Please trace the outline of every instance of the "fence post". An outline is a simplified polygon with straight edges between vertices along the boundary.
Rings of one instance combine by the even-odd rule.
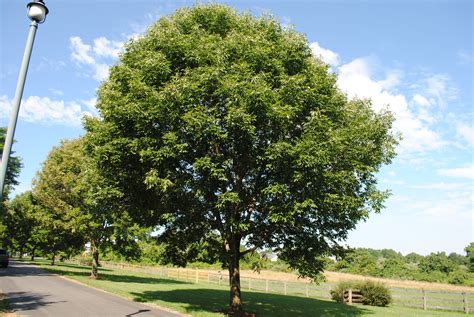
[[[423,306],[423,310],[427,310],[427,301],[426,292],[423,288],[422,290]]]
[[[210,274],[208,270],[207,274],[207,278],[209,284],[210,282]]]
[[[268,292],[268,279],[266,279],[265,282],[265,290],[267,294]]]
[[[463,292],[463,301],[464,307],[464,311],[467,315],[469,313],[468,300],[467,293],[465,292]]]
[[[352,305],[352,291],[351,287],[348,291],[348,304],[351,305]]]
[[[199,282],[199,270],[197,267],[195,273],[196,274],[195,277],[195,283],[198,284]]]
[[[189,279],[189,271],[190,270],[186,269],[186,281],[190,280]]]
[[[284,295],[287,295],[287,281],[285,281],[284,284]]]

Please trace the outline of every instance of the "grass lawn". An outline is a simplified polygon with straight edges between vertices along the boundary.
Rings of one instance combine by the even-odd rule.
[[[207,316],[223,316],[216,312],[226,307],[228,299],[228,287],[204,283],[196,284],[169,279],[161,278],[155,275],[124,270],[104,269],[99,269],[100,280],[89,280],[90,268],[74,265],[60,263],[52,267],[45,261],[37,261],[35,263],[50,271],[67,277],[97,288],[140,302],[152,303],[178,311],[200,317]],[[340,304],[327,300],[275,294],[267,294],[259,292],[243,290],[243,298],[245,310],[257,313],[257,317],[270,316],[280,317],[295,316],[325,316],[329,317],[364,316],[465,316],[465,314],[453,312],[433,311],[426,311],[396,306],[385,307],[355,306],[349,306]]]

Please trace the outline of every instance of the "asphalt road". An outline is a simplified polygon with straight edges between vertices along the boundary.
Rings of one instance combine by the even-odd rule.
[[[71,317],[78,316],[82,317],[93,316],[128,316],[145,317],[152,316],[171,317],[184,316],[131,301],[72,282],[43,270],[36,266],[11,261],[7,269],[0,268],[0,289],[5,295],[8,300],[13,311],[20,316],[46,316]]]

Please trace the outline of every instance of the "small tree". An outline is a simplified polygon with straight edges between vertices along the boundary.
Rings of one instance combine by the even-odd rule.
[[[11,248],[19,252],[21,258],[23,254],[26,250],[33,251],[35,244],[36,244],[34,231],[38,224],[38,220],[35,211],[35,207],[32,195],[30,191],[29,191],[17,196],[7,204],[7,211],[5,220],[9,240],[11,244]]]
[[[179,10],[173,16],[161,18],[144,36],[129,43],[119,62],[110,69],[110,78],[99,88],[97,105],[102,118],[87,120],[88,150],[96,159],[101,174],[112,181],[123,194],[123,203],[136,221],[147,226],[161,225],[160,238],[168,248],[162,253],[174,264],[183,265],[197,257],[196,246],[207,246],[210,254],[217,254],[229,271],[231,311],[241,311],[240,259],[249,252],[270,248],[303,276],[316,277],[325,264],[321,257],[341,251],[340,243],[360,220],[366,219],[371,211],[379,212],[387,193],[377,190],[375,174],[383,164],[389,163],[394,155],[395,137],[389,132],[393,118],[388,112],[375,113],[367,100],[349,100],[336,88],[336,76],[328,71],[328,66],[312,56],[307,40],[294,30],[284,28],[272,17],[255,18],[249,14],[240,15],[228,7],[220,5],[200,5],[193,8]]]
[[[102,243],[109,240],[114,231],[112,213],[117,207],[116,191],[107,186],[107,182],[99,176],[90,159],[84,155],[82,139],[63,141],[60,146],[52,149],[35,182],[35,195],[48,212],[52,214],[45,216],[59,215],[64,229],[68,229],[75,234],[90,242],[92,251],[92,265],[91,278],[98,278],[99,248]]]
[[[13,186],[18,185],[18,181],[17,179],[19,175],[22,165],[20,158],[14,155],[14,153],[12,150],[8,163],[6,176],[3,197],[4,200],[8,198],[8,194],[9,194]],[[0,126],[0,157],[3,152],[3,148],[5,143],[6,128]]]
[[[6,209],[4,205],[4,201],[8,199],[8,196],[14,185],[18,185],[18,178],[22,165],[20,158],[14,155],[14,152],[12,151],[8,164],[5,182],[3,190],[3,201],[0,202],[0,246],[9,247],[10,243],[9,237],[9,233],[8,233],[11,228],[5,223],[6,217]],[[4,143],[5,143],[6,128],[0,126],[0,159],[3,152]]]

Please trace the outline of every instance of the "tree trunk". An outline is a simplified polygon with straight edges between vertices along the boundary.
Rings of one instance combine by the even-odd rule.
[[[55,265],[55,253],[53,253],[51,261],[51,265]]]
[[[90,278],[94,279],[98,279],[98,273],[99,257],[99,253],[98,248],[97,248],[95,243],[91,243],[92,251],[92,269]]]
[[[31,261],[34,261],[35,256],[35,252],[36,248],[35,246],[32,250],[31,257]]]
[[[23,257],[23,248],[20,248],[19,253],[19,259],[22,259]]]
[[[236,243],[234,242],[230,247],[229,273],[230,291],[230,302],[229,304],[230,312],[237,312],[242,310],[241,290],[240,279],[240,268],[239,264],[240,256],[240,240]]]

